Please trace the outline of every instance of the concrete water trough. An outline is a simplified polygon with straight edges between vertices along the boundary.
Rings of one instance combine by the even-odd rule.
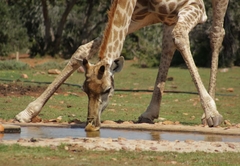
[[[137,140],[160,140],[177,141],[175,140],[184,141],[188,140],[199,141],[203,141],[216,142],[214,141],[223,142],[240,142],[240,129],[238,128],[229,129],[223,128],[210,128],[202,127],[170,125],[166,125],[158,126],[160,125],[143,124],[145,125],[137,124],[129,124],[125,125],[117,124],[102,125],[101,131],[97,132],[84,132],[84,125],[69,125],[57,124],[31,123],[29,124],[3,124],[5,131],[0,134],[0,140],[17,140],[21,138],[64,138],[68,137],[75,138],[91,137],[108,138],[123,138]]]

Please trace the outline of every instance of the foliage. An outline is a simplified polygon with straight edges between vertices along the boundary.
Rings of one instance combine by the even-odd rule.
[[[122,53],[122,54],[126,59],[130,59],[137,58],[139,63],[139,66],[144,67],[155,67],[159,65],[159,62],[161,54],[161,44],[162,28],[161,24],[158,24],[154,25],[145,27],[134,33],[127,36]]]
[[[4,61],[0,61],[0,70],[26,70],[30,68],[28,64],[18,61],[12,60],[8,60]]]
[[[22,9],[22,20],[28,30],[28,35],[32,44],[30,48],[31,56],[41,55],[41,56],[49,54],[53,56],[57,54],[67,58],[76,50],[79,45],[83,44],[92,39],[98,36],[98,35],[102,29],[101,26],[106,20],[106,11],[109,5],[109,3],[105,1],[93,0],[86,0],[82,1],[78,0],[68,1],[54,1],[46,0],[38,1],[34,0],[34,1],[27,0],[25,1],[13,3],[17,6]]]
[[[7,5],[4,1],[0,1],[0,15],[1,13],[0,22],[0,56],[5,56],[13,52],[19,51],[23,49],[28,47],[28,37],[26,29],[23,25],[20,19],[20,12],[19,8],[15,8],[15,6]]]
[[[240,49],[239,45],[240,37],[240,25],[238,19],[240,16],[240,12],[237,10],[240,6],[240,1],[238,1],[230,0],[229,3],[227,12],[224,20],[225,36],[223,42],[223,46],[219,55],[219,66],[222,67],[231,67],[234,65],[239,65],[240,57],[239,53],[240,53],[239,49]],[[201,25],[199,25],[190,33],[191,45],[192,50],[195,62],[197,66],[204,66],[202,67],[210,66],[211,60],[211,51],[209,37],[212,19],[212,8],[211,1],[204,1],[206,8],[208,18],[207,22]]]
[[[0,54],[1,56],[21,50],[25,49],[30,51],[31,56],[42,55],[53,55],[51,56],[59,55],[65,58],[70,58],[78,46],[86,43],[102,34],[107,18],[107,14],[111,1],[99,0],[74,0],[70,1],[42,0],[23,0],[19,1],[9,0],[4,0],[0,2],[0,12],[3,17],[0,18]],[[161,50],[161,40],[162,32],[160,24],[143,28],[127,37],[125,43],[122,54],[127,59],[138,58],[140,67],[153,67],[158,66],[160,60]],[[240,65],[240,49],[239,45],[240,35],[240,27],[238,19],[240,16],[240,12],[237,10],[240,6],[240,1],[230,0],[228,10],[225,19],[225,25],[226,34],[224,39],[222,52],[220,54],[219,66],[225,66],[230,67],[234,65]],[[210,1],[205,1],[206,10],[209,18],[206,23],[199,25],[190,33],[191,49],[197,66],[210,66],[211,58],[211,51],[209,41],[209,29],[211,28],[212,6]],[[174,57],[172,65],[179,65],[185,62],[177,52]]]
[[[49,62],[48,62],[41,64],[35,66],[34,68],[38,70],[42,70],[55,69],[62,69],[66,66],[67,62],[64,62],[60,63],[51,61]]]

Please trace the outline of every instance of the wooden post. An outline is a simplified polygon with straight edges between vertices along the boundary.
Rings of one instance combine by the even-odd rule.
[[[16,61],[19,61],[19,52],[17,50],[16,55]]]

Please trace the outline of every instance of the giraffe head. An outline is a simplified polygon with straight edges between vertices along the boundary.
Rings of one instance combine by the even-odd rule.
[[[109,101],[109,97],[113,94],[114,90],[114,73],[119,72],[120,72],[123,66],[124,58],[120,57],[116,59],[111,63],[110,62],[106,60],[102,60],[97,63],[94,65],[90,63],[85,59],[81,62],[85,70],[85,80],[83,84],[83,91],[87,94],[88,98],[88,107],[87,124],[85,128],[86,131],[96,131],[100,129],[100,127],[101,121],[100,123],[101,114],[103,111],[107,106]]]

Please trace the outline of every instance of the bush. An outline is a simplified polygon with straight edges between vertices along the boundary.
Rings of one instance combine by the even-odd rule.
[[[0,61],[0,70],[26,70],[30,68],[31,67],[27,64],[26,63],[14,60],[7,60],[5,61]]]
[[[35,66],[34,68],[39,70],[43,70],[56,69],[61,69],[62,70],[66,65],[68,61],[63,62],[59,63],[57,62],[51,61],[49,62],[48,62],[41,64]]]

